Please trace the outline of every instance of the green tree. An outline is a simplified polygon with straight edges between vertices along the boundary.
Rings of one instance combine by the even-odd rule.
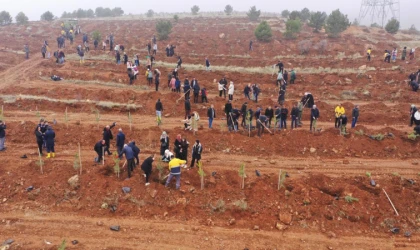
[[[95,17],[95,13],[92,9],[88,9],[86,12],[86,17],[89,18],[94,18]]]
[[[3,11],[1,12],[0,13],[0,25],[3,26],[11,24],[12,22],[13,21],[11,16],[9,12]]]
[[[400,27],[400,22],[394,18],[389,21],[388,22],[385,27],[385,29],[388,33],[392,34],[396,34],[398,31]]]
[[[193,15],[197,15],[200,9],[199,6],[195,5],[191,8],[191,11]]]
[[[233,7],[230,5],[226,5],[224,11],[226,15],[231,15],[233,11]]]
[[[256,6],[252,6],[248,12],[247,11],[247,15],[251,21],[257,21],[261,13],[261,11],[256,9]]]
[[[179,21],[179,16],[178,15],[174,15],[174,17],[173,17],[176,23],[177,22]]]
[[[40,20],[45,21],[52,21],[54,17],[53,13],[49,11],[48,11],[44,13],[43,13],[40,18]]]
[[[291,19],[286,22],[286,31],[284,34],[285,38],[288,39],[294,39],[298,36],[296,34],[300,32],[301,30],[302,24],[299,18],[295,20]]]
[[[15,18],[16,19],[16,23],[19,25],[23,25],[28,23],[28,18],[23,12],[19,12]]]
[[[378,24],[377,23],[373,23],[373,25],[372,23],[370,27],[375,28],[380,28],[382,27]]]
[[[113,13],[111,15],[114,17],[122,16],[124,13],[124,11],[119,7],[115,7],[114,10],[113,8],[111,12]]]
[[[290,14],[290,11],[288,10],[284,10],[281,12],[281,16],[284,18],[288,18]]]
[[[309,23],[308,25],[313,28],[314,28],[314,32],[318,32],[321,30],[325,23],[326,17],[327,19],[327,14],[324,12],[323,12],[317,11],[319,12],[312,13],[310,18]]]
[[[102,7],[98,7],[95,9],[95,13],[96,17],[102,17],[104,12],[104,8]],[[63,14],[64,16],[65,11]]]
[[[330,37],[338,37],[340,33],[346,30],[350,25],[347,15],[342,14],[339,10],[338,8],[337,10],[333,11],[328,17],[326,21],[325,28]]]
[[[154,11],[150,9],[149,9],[147,13],[146,12],[146,16],[150,18],[154,16]]]
[[[97,30],[96,30],[92,32],[92,36],[93,40],[97,40],[98,42],[102,41],[101,33]]]
[[[164,40],[168,39],[169,35],[170,34],[172,29],[172,25],[170,21],[165,20],[161,20],[156,23],[156,30],[158,35],[158,39],[160,40]]]
[[[264,21],[260,23],[255,30],[254,34],[259,41],[263,41],[266,42],[271,40],[272,36],[272,32],[271,28],[267,22],[265,21]]]
[[[301,18],[301,12],[297,11],[292,11],[289,15],[289,19],[292,20],[302,19]]]
[[[306,22],[311,16],[311,14],[308,8],[304,8],[300,13],[300,19],[304,22]]]
[[[353,26],[359,26],[360,25],[358,20],[356,17],[352,23]]]
[[[77,10],[77,18],[86,18],[87,16],[87,11],[84,10],[80,8]]]

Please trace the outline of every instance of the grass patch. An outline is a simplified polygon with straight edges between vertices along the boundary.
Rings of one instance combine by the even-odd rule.
[[[225,203],[223,199],[219,199],[214,206],[210,203],[209,205],[213,213],[214,212],[224,212],[225,210]]]
[[[350,203],[357,202],[360,200],[357,198],[355,198],[349,195],[347,196],[344,197],[344,198],[347,203]]]
[[[248,208],[247,202],[243,200],[238,200],[234,202],[233,201],[233,205],[242,210],[243,211],[247,210]]]

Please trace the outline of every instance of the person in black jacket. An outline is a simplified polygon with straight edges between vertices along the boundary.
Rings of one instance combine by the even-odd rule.
[[[132,140],[128,145],[130,148],[131,146],[134,156],[134,157],[136,161],[136,165],[139,165],[139,158],[140,150],[135,143],[135,140]]]
[[[227,81],[225,75],[219,82],[219,84],[223,86],[223,90],[221,91],[219,91],[219,97],[223,96],[222,95],[223,92],[224,98],[226,98],[226,91],[228,82]]]
[[[271,107],[270,105],[265,111],[265,115],[268,119],[268,127],[271,128],[271,123],[272,119],[274,116],[274,112],[272,108]]]
[[[116,126],[116,122],[115,121],[112,125],[108,126],[105,127],[103,131],[103,140],[105,140],[105,146],[106,144],[105,151],[109,154],[107,155],[111,155],[111,153],[109,149],[110,147],[110,140],[114,139],[113,138],[112,132],[111,129]]]
[[[283,76],[284,82],[287,86],[288,77],[288,73],[287,70],[284,70]]]
[[[181,158],[179,159],[184,160],[187,162],[187,158],[188,154],[189,143],[185,137],[183,139],[182,137],[181,144],[181,153],[180,151]]]
[[[287,129],[287,125],[286,121],[287,123],[288,110],[287,108],[282,106],[281,111],[281,124],[280,128],[283,129],[281,128]]]
[[[182,155],[181,154],[182,150],[181,141],[182,141],[181,136],[182,135],[178,134],[175,141],[174,142],[174,149],[175,157],[179,159],[181,159]]]
[[[317,105],[313,105],[311,109],[310,126],[310,131],[312,134],[312,128],[315,133],[316,127],[316,123],[319,117],[319,111],[317,107],[315,106]]]
[[[128,57],[124,51],[123,59],[124,61],[124,65],[127,65],[128,59]]]
[[[95,144],[94,149],[98,156],[97,157],[96,159],[95,157],[95,162],[100,163],[102,159],[103,155],[102,156],[102,151],[103,147],[107,147],[106,146],[105,140],[101,140],[99,141]]]
[[[214,105],[210,105],[212,106],[207,110],[207,114],[209,121],[209,128],[212,129],[212,126],[214,118],[216,118],[216,113],[214,107]]]
[[[161,146],[160,147],[160,154],[163,158],[165,150],[169,150],[169,146],[170,140],[169,142],[169,137],[165,131],[163,131],[161,136],[160,139]]]
[[[231,100],[228,100],[228,101],[225,105],[224,111],[226,116],[227,121],[227,125],[229,125],[229,116],[232,111],[232,107]]]
[[[163,104],[161,103],[160,99],[158,99],[155,106],[156,113],[158,126],[161,124],[161,120],[163,108]]]
[[[116,139],[116,145],[118,153],[120,153],[122,150],[124,146],[125,142],[125,135],[122,130],[122,128],[119,128],[118,133]]]
[[[279,104],[282,105],[284,104],[286,91],[286,86],[283,81],[280,86],[278,101]]]
[[[190,168],[193,168],[195,163],[195,162],[199,163],[200,160],[201,162],[201,154],[203,149],[201,144],[199,140],[196,140],[195,144],[193,145],[192,152],[192,160],[190,166]]]
[[[340,125],[341,123],[340,130],[340,135],[346,135],[347,133],[346,127],[347,123],[348,120],[346,115],[342,114],[344,115],[341,115],[340,120]]]
[[[0,121],[0,151],[2,151],[6,150],[6,147],[4,147],[5,137],[6,135],[5,130],[7,127],[6,128],[6,123],[1,120]]]
[[[35,134],[38,147],[39,151],[39,153],[42,157],[43,154],[42,152],[43,146],[42,148],[43,144],[43,133],[41,131],[41,127],[39,126],[38,125],[35,131]]]
[[[185,102],[185,118],[186,120],[188,116],[190,116],[191,109],[191,105],[189,99],[186,99]]]
[[[284,66],[284,65],[281,61],[277,61],[279,62],[274,66],[279,67],[279,71],[277,72],[283,72]]]
[[[299,110],[296,104],[294,104],[292,109],[291,112],[291,129],[297,128],[297,122],[299,114]]]
[[[177,64],[177,68],[181,68],[182,64],[182,59],[180,55],[178,58]]]
[[[413,126],[413,124],[415,121],[414,115],[417,111],[417,109],[415,105],[413,103],[410,108],[410,126]]]
[[[262,137],[260,136],[262,135],[264,130],[264,126],[268,125],[267,124],[268,119],[267,118],[265,115],[260,115],[256,120],[256,125],[258,132],[258,137]]]
[[[190,99],[190,95],[191,89],[190,84],[188,79],[187,77],[184,81],[184,95],[185,99]]]
[[[250,84],[249,84],[245,86],[244,90],[244,94],[245,98],[248,98],[246,99],[250,100],[250,95],[249,95],[251,91],[251,89]]]
[[[198,103],[198,99],[200,91],[200,87],[197,80],[194,77],[193,80],[191,82],[191,86],[193,90],[194,98],[194,103]]]
[[[247,102],[245,102],[242,106],[240,112],[241,112],[242,118],[241,126],[245,127],[246,125],[246,120],[247,106]]]
[[[47,129],[47,133],[46,131],[45,136],[47,151],[47,157],[45,158],[50,158],[50,157],[54,158],[55,156],[55,148],[54,150],[55,142],[55,133],[50,125]]]
[[[152,172],[152,164],[154,160],[154,155],[152,155],[144,160],[141,166],[141,168],[145,174],[146,181],[145,186],[146,186],[150,185],[149,180],[149,178]]]

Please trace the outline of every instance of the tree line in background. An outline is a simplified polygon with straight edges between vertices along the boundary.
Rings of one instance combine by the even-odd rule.
[[[312,27],[314,32],[318,32],[324,28],[330,37],[337,37],[340,33],[344,31],[351,25],[357,26],[360,24],[356,18],[351,24],[346,15],[342,14],[338,9],[334,11],[329,15],[324,12],[311,12],[307,7],[299,11],[294,11],[284,10],[280,13],[283,18],[287,18],[286,25],[286,30],[283,35],[287,39],[295,39],[300,31],[303,25],[306,24],[310,27]],[[94,12],[92,9],[85,10],[80,8],[71,12],[64,12],[60,18],[84,18],[107,17],[116,17],[121,16],[125,13],[120,7],[110,8],[97,7]],[[263,41],[269,41],[272,37],[272,33],[271,28],[267,22],[263,21],[256,29],[254,33],[258,40]],[[389,33],[393,34],[397,33],[400,28],[399,20],[391,19],[384,28]],[[246,14],[250,21],[258,21],[262,11],[257,10],[256,6],[252,6]],[[12,24],[13,20],[9,12],[3,11],[0,14],[0,26]],[[28,18],[23,12],[19,12],[15,19],[17,24],[23,25],[28,23]],[[55,18],[52,12],[47,11],[41,15],[40,20],[45,21],[51,21]],[[164,24],[160,23],[164,28],[162,32],[167,33],[162,35],[162,38],[166,37],[170,32],[168,21]],[[229,16],[233,13],[233,7],[227,4],[224,9],[224,13]],[[191,9],[191,15],[198,15],[200,10],[199,6],[194,5]],[[150,8],[146,13],[146,17],[153,17],[156,13]],[[419,34],[414,25],[407,31],[411,34]],[[373,22],[370,27],[383,28],[379,25]],[[180,16],[174,15],[175,22],[178,22]]]

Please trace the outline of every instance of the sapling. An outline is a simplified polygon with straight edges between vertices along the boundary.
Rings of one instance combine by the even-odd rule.
[[[251,120],[252,118],[249,112],[247,112],[246,117],[246,123],[248,127],[249,137],[251,136],[251,127],[252,123]]]
[[[119,178],[120,172],[120,165],[119,167],[120,162],[120,158],[118,156],[117,152],[114,152],[113,157],[114,155],[114,161],[115,165],[114,166],[114,172],[117,176],[117,178]]]
[[[66,248],[66,240],[64,239],[60,245],[58,249],[59,250],[65,250]]]
[[[375,187],[376,186],[376,182],[371,178],[371,173],[370,172],[366,172],[366,176],[370,179],[370,183],[372,187],[373,185]]]
[[[77,172],[80,168],[80,165],[79,156],[77,152],[74,157],[73,167]]]
[[[278,186],[278,190],[280,190],[282,186],[283,187],[284,187],[284,183],[286,179],[286,174],[288,173],[284,172],[284,174],[281,169],[279,172]]]
[[[98,109],[97,109],[93,112],[95,112],[95,121],[96,119],[98,129],[99,129],[99,125],[100,117],[101,119],[100,113]]]
[[[200,177],[201,183],[201,190],[205,189],[204,188],[204,178],[206,175],[203,169],[202,165],[202,161],[198,161],[197,166],[198,164],[198,173]]]
[[[162,179],[163,174],[164,170],[165,169],[163,164],[162,163],[162,159],[159,159],[158,163],[157,164],[157,169],[159,173],[158,172],[159,180],[160,182]]]
[[[240,184],[240,188],[243,189],[244,189],[244,180],[246,176],[245,169],[245,165],[243,162],[240,166],[239,172],[239,176],[240,176],[242,180]]]
[[[69,120],[67,111],[67,107],[66,107],[64,120],[65,120],[66,126],[68,129],[68,122]]]
[[[41,154],[39,149],[38,147],[39,158],[39,162],[35,163],[40,167],[41,174],[43,174],[43,166],[44,162],[43,162]]]
[[[78,153],[79,158],[80,172],[80,176],[82,173],[82,165],[81,154],[81,150],[80,143],[78,143],[79,155]]]
[[[354,201],[358,202],[360,200],[357,198],[355,198],[350,195],[345,196],[344,198],[347,203],[353,203]]]
[[[3,120],[4,122],[4,108],[2,104],[0,115],[0,120]]]
[[[132,131],[132,117],[130,111],[128,113],[128,119],[130,127],[130,131]]]

